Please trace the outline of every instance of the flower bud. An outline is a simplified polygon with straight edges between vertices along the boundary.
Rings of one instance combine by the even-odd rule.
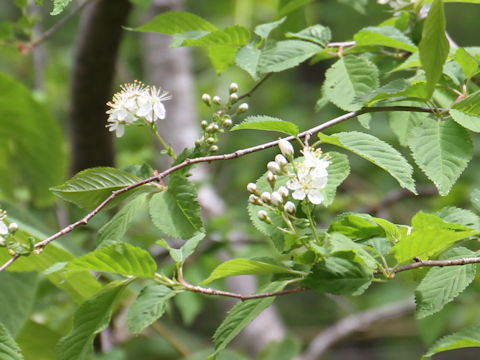
[[[271,194],[268,192],[263,192],[261,195],[261,200],[267,203],[270,203],[271,201]]]
[[[294,153],[294,149],[291,143],[288,141],[284,139],[281,139],[278,144],[279,147],[281,152],[285,157],[290,158],[292,157]]]
[[[264,210],[259,210],[257,214],[258,218],[262,221],[264,221],[268,223],[271,223],[271,221],[269,217],[267,212]]]
[[[238,95],[235,93],[231,93],[229,99],[230,99],[230,103],[233,104],[237,102],[238,100]]]
[[[17,231],[18,229],[18,224],[14,222],[13,222],[9,224],[8,229],[10,233],[13,233]]]
[[[201,127],[204,129],[208,126],[208,122],[206,120],[202,120],[200,123]]]
[[[278,190],[277,190],[281,195],[284,200],[288,199],[289,195],[289,190],[284,186],[280,186]]]
[[[214,96],[213,99],[213,103],[217,105],[219,105],[221,102],[221,98],[218,96]]]
[[[288,164],[288,160],[281,154],[277,154],[275,157],[275,162],[276,162],[282,167],[286,166]]]
[[[243,104],[239,105],[238,110],[238,114],[243,113],[247,111],[249,107],[247,103],[241,103]]]
[[[229,87],[229,90],[230,94],[236,93],[238,90],[238,84],[234,82],[232,82]]]
[[[290,201],[288,201],[284,204],[284,208],[285,212],[286,212],[291,215],[294,215],[296,211],[296,207],[294,203]]]
[[[232,120],[228,118],[224,120],[223,123],[223,127],[227,129],[231,128],[233,124]]]
[[[261,202],[259,198],[258,197],[258,196],[251,194],[249,197],[248,201],[253,204],[259,205]]]
[[[269,171],[267,173],[267,180],[270,184],[272,187],[273,188],[277,179],[277,177],[273,172]]]
[[[211,137],[208,138],[204,141],[209,145],[213,144],[214,142],[215,144],[215,138]]]
[[[209,148],[209,152],[217,152],[219,150],[218,146],[214,145],[213,145]]]
[[[269,163],[268,161],[267,168],[268,170],[275,174],[278,173],[282,172],[281,171],[280,165],[276,162],[274,161],[270,161]]]
[[[275,191],[271,193],[271,202],[273,205],[278,207],[279,205],[283,204],[283,200],[282,196],[279,192]]]
[[[211,106],[211,102],[212,100],[210,95],[205,93],[202,96],[202,100],[207,106]]]
[[[218,131],[219,129],[218,125],[216,123],[212,122],[207,126],[206,130],[207,132],[214,133]]]
[[[258,189],[256,184],[254,183],[250,183],[247,185],[247,189],[250,193],[255,194],[259,193],[258,192]]]

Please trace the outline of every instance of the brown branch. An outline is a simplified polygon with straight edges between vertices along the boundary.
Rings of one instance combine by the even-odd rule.
[[[83,218],[71,224],[44,240],[35,244],[36,253],[40,253],[46,245],[58,238],[70,232],[81,225],[86,225],[90,219],[100,212],[108,203],[118,196],[133,189],[152,182],[161,180],[172,173],[193,164],[208,162],[234,159],[245,155],[259,151],[278,145],[279,140],[275,140],[270,142],[236,151],[229,154],[207,156],[191,159],[187,159],[180,163],[156,175],[116,191],[115,191],[92,211]],[[337,124],[365,113],[376,112],[401,111],[408,111],[434,113],[437,109],[408,106],[386,106],[384,107],[377,107],[365,108],[358,111],[347,113],[310,129],[298,134],[300,138],[312,135]],[[0,267],[0,272],[4,270],[20,256],[15,255],[15,257],[9,260]],[[295,139],[294,135],[284,138],[290,142]]]
[[[480,257],[474,257],[470,258],[465,258],[446,260],[421,260],[417,258],[415,263],[409,264],[387,269],[388,272],[393,273],[397,273],[422,267],[436,267],[453,266],[457,266],[471,264],[480,263]]]
[[[264,77],[248,91],[238,97],[238,100],[251,96],[253,92],[263,84],[273,73],[269,73]]]

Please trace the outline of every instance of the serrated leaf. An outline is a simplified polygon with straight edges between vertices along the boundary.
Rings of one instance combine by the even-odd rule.
[[[158,15],[145,25],[130,30],[146,32],[153,32],[171,35],[179,33],[181,34],[193,31],[208,31],[210,32],[218,30],[215,26],[206,20],[194,14],[187,12],[169,11]]]
[[[419,45],[419,53],[421,62],[426,75],[428,92],[430,96],[433,94],[436,85],[442,76],[443,66],[447,58],[449,51],[449,43],[445,34],[446,28],[446,22],[442,0],[434,0],[424,24],[422,34],[422,39]]]
[[[460,65],[464,73],[467,78],[471,78],[478,70],[479,68],[479,64],[477,60],[472,56],[463,48],[459,48],[456,52],[455,57],[456,60]]]
[[[282,120],[277,118],[263,115],[257,115],[255,116],[249,116],[242,121],[243,122],[235,126],[230,130],[233,131],[247,129],[263,130],[270,131],[275,131],[295,136],[300,132],[297,125],[291,122]]]
[[[336,193],[337,188],[348,176],[350,172],[350,167],[348,157],[344,154],[336,152],[329,152],[330,160],[330,164],[328,168],[328,181],[326,186],[324,190],[325,199],[323,203],[324,206],[328,206],[333,203]]]
[[[173,174],[170,179],[168,190],[155,194],[150,201],[150,213],[153,223],[163,232],[169,236],[185,239],[191,238],[199,232],[204,232],[203,226],[200,214],[201,213],[196,190],[193,184],[188,181],[185,177],[178,174]]]
[[[261,53],[258,62],[258,67],[257,71],[264,74],[274,72],[280,72],[294,67],[313,56],[316,53],[322,49],[320,46],[310,42],[298,40],[283,40],[285,41],[273,42],[268,43]]]
[[[61,13],[69,4],[72,0],[54,0],[54,7],[50,15],[57,15]]]
[[[403,111],[402,112],[398,111],[399,112],[388,112],[387,117],[389,125],[393,132],[397,136],[399,143],[403,146],[407,146],[410,138],[410,134],[413,128],[421,124],[424,119],[429,116],[429,114],[417,112]],[[410,102],[402,102],[397,105],[413,106],[417,104]]]
[[[480,132],[480,89],[472,94],[454,104],[451,110],[450,109],[450,114],[455,122],[472,131],[476,132]]]
[[[369,134],[354,131],[352,132],[345,132],[339,133],[329,136],[319,133],[319,138],[323,142],[335,145],[350,151],[362,157],[383,169],[395,178],[401,186],[416,194],[414,182],[412,175],[413,169],[401,154],[389,144]]]
[[[372,282],[373,278],[372,271],[366,266],[360,263],[351,261],[340,257],[327,257],[322,261],[314,265],[311,273],[302,283],[303,285],[321,293],[344,294],[351,294],[358,295],[364,292]]]
[[[1,322],[0,325],[0,358],[3,360],[23,360],[25,356],[23,356],[20,348],[6,328]]]
[[[445,207],[435,213],[435,215],[443,219],[444,221],[463,225],[480,232],[480,217],[473,212],[472,211],[455,207]]]
[[[236,55],[238,51],[238,47],[226,46],[212,46],[208,48],[208,55],[217,73],[220,74],[226,70],[235,63]]]
[[[441,253],[459,241],[479,233],[465,226],[458,224],[449,223],[432,214],[426,214],[419,211],[412,220],[412,229],[410,233],[402,238],[392,249],[391,251],[399,263],[410,261],[417,257],[423,260],[431,258]]]
[[[363,247],[363,246],[355,242],[351,239],[339,233],[332,233],[325,237],[325,247],[330,255],[335,257],[339,257],[347,259],[357,263],[361,263],[367,266],[374,271],[378,266],[378,264],[374,257],[369,254]]]
[[[183,264],[190,255],[192,255],[198,245],[205,237],[205,233],[199,233],[184,243],[181,248],[177,249],[171,247],[165,240],[160,240],[156,242],[168,250],[170,255],[175,262]]]
[[[470,196],[470,200],[475,209],[480,212],[480,191],[479,189],[475,189],[471,192]]]
[[[425,83],[419,82],[413,83],[404,79],[396,79],[373,91],[365,96],[354,99],[357,102],[363,102],[370,106],[380,101],[384,100],[397,101],[406,98],[414,98],[423,99],[427,97],[425,89]]]
[[[268,297],[250,300],[238,303],[231,309],[226,317],[216,331],[213,337],[215,345],[215,354],[222,350],[255,318],[273,302],[275,298],[274,296]],[[283,290],[288,282],[286,281],[277,281],[275,282],[271,282],[264,286],[258,289],[257,293],[269,293]]]
[[[410,39],[398,29],[392,26],[382,26],[380,27],[368,27],[364,28],[354,35],[354,39],[359,46],[366,45],[378,45],[400,49],[410,52],[416,52],[418,49]]]
[[[93,343],[95,336],[108,326],[113,311],[118,301],[121,297],[126,287],[126,282],[111,282],[110,284],[93,297],[88,299],[82,303],[74,315],[73,322],[73,328],[71,332],[60,340],[57,346],[57,360],[87,360],[93,349]]]
[[[442,338],[435,343],[427,352],[422,358],[422,360],[428,359],[435,354],[450,350],[452,350],[469,347],[480,347],[480,325],[470,326],[472,327],[465,328],[458,332]]]
[[[4,325],[12,336],[16,337],[23,326],[28,319],[32,310],[35,298],[38,280],[37,273],[30,272],[26,273],[0,272],[0,304],[3,304],[0,308],[0,323]]]
[[[19,185],[28,186],[31,198],[36,206],[47,206],[56,200],[49,190],[49,188],[65,180],[67,160],[64,144],[64,138],[57,122],[48,112],[45,107],[34,99],[30,90],[21,83],[4,73],[0,72],[0,139],[0,187],[2,191],[2,197],[13,198],[13,192]]]
[[[67,271],[91,270],[101,272],[105,272],[119,274],[125,276],[132,276],[142,278],[154,278],[155,272],[157,268],[155,261],[149,253],[145,250],[127,243],[120,242],[105,246],[69,262],[65,269]]]
[[[300,32],[293,33],[289,32],[285,34],[287,38],[292,38],[301,40],[310,41],[319,45],[323,47],[327,46],[331,39],[331,32],[329,28],[321,25],[320,24],[316,24],[300,31]]]
[[[282,274],[293,273],[290,269],[280,266],[258,261],[247,259],[234,259],[224,262],[216,267],[208,277],[208,278],[202,281],[201,285],[207,284],[215,280],[231,276],[241,275],[271,274],[284,273]]]
[[[421,125],[413,129],[410,134],[409,146],[412,152],[413,157],[416,163],[434,184],[438,188],[440,195],[447,195],[456,181],[467,165],[473,155],[473,145],[468,132],[453,121],[437,121],[430,118],[425,118]]]
[[[328,233],[341,233],[347,237],[355,240],[366,239],[377,236],[384,236],[385,233],[382,227],[377,224],[371,216],[367,214],[353,213],[345,213],[338,216],[330,225],[328,229]]]
[[[127,320],[129,329],[133,333],[138,333],[161,317],[164,314],[168,300],[174,297],[177,294],[172,290],[164,285],[154,284],[150,284],[143,288],[134,303],[129,308]]]
[[[191,39],[185,40],[182,44],[182,46],[225,46],[225,45],[237,47],[245,45],[249,43],[250,39],[250,32],[247,28],[237,25],[235,25],[221,30],[217,30],[197,39]]]
[[[87,209],[93,208],[97,206],[115,191],[136,183],[142,180],[141,179],[124,171],[118,169],[106,167],[97,167],[84,170],[78,173],[72,178],[63,184],[49,189],[57,196],[67,201],[74,203],[80,207]]]
[[[264,39],[267,39],[271,31],[278,27],[281,24],[288,18],[286,17],[282,17],[282,18],[276,21],[268,23],[257,25],[254,30],[254,33]]]
[[[329,68],[326,73],[324,87],[325,95],[330,101],[343,110],[348,111],[352,111],[359,110],[363,105],[353,101],[369,94],[379,87],[379,75],[377,67],[371,62],[365,58],[349,55],[340,59]]]
[[[452,266],[432,268],[422,280],[415,291],[416,302],[417,306],[415,315],[417,319],[421,319],[431,315],[439,311],[448,303],[460,294],[475,278],[476,268],[476,264],[468,264],[460,266]],[[442,259],[446,260],[453,259],[457,259],[467,257],[474,257],[475,253],[466,248],[461,247],[452,249],[443,255]]]
[[[113,218],[99,229],[97,239],[98,244],[105,240],[112,240],[116,241],[121,240],[127,231],[130,224],[136,215],[141,209],[145,207],[146,202],[147,198],[147,194],[140,194],[123,207]]]
[[[236,55],[235,60],[236,65],[247,72],[251,76],[253,80],[258,80],[259,78],[257,71],[258,62],[261,54],[261,50],[257,48],[254,44],[251,43],[244,46],[238,51]]]

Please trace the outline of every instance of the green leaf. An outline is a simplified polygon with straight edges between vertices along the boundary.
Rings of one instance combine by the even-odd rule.
[[[438,189],[441,195],[447,195],[456,181],[467,165],[473,155],[473,145],[468,132],[453,121],[437,121],[430,118],[425,118],[421,125],[414,128],[410,134],[409,146],[412,151],[413,158],[417,164]]]
[[[105,240],[112,240],[117,241],[121,240],[127,231],[130,224],[136,215],[140,210],[144,208],[147,200],[147,194],[140,194],[123,207],[113,218],[99,229],[98,233],[97,242],[98,244]]]
[[[229,27],[222,30],[217,30],[197,39],[191,39],[185,40],[182,44],[182,46],[226,46],[224,45],[239,47],[248,44],[250,40],[250,32],[247,28],[237,25]]]
[[[441,310],[445,305],[451,301],[467,288],[470,283],[474,280],[476,271],[476,264],[468,264],[460,266],[449,266],[432,268],[423,279],[415,291],[416,302],[417,306],[415,315],[417,319],[421,319],[431,315]],[[460,247],[452,249],[444,254],[441,259],[448,260],[469,257],[474,257],[475,253],[466,248]]]
[[[272,72],[280,72],[295,67],[315,54],[323,48],[310,42],[298,40],[283,40],[285,41],[273,42],[268,43],[261,53],[258,63],[258,67],[257,71],[264,74]]]
[[[0,139],[0,187],[2,191],[2,196],[13,197],[12,190],[20,185],[27,185],[31,193],[33,202],[38,206],[50,205],[55,199],[48,188],[65,180],[67,160],[63,137],[58,123],[52,118],[44,107],[34,99],[30,90],[10,76],[0,72]]]
[[[16,338],[16,340],[22,351],[26,359],[43,360],[50,360],[55,359],[55,347],[60,338],[60,335],[45,325],[34,322],[29,320],[22,329],[20,333]],[[1,355],[0,356],[3,359]]]
[[[350,260],[354,262],[364,264],[374,271],[378,266],[378,264],[374,257],[373,257],[359,244],[355,242],[351,239],[339,233],[332,233],[325,237],[325,247],[331,256],[344,258]]]
[[[206,20],[194,14],[186,12],[170,11],[169,12],[165,12],[158,15],[146,24],[140,27],[130,30],[146,32],[153,32],[172,35],[179,33],[181,34],[193,31],[207,31],[211,32],[217,30],[215,26]]]
[[[236,55],[238,51],[238,47],[226,46],[212,46],[208,48],[208,55],[217,73],[220,74],[226,70],[235,63]]]
[[[435,215],[443,219],[444,221],[463,225],[480,232],[480,217],[473,212],[472,211],[455,207],[445,207],[435,213]]]
[[[460,64],[465,75],[468,79],[472,77],[478,70],[479,68],[479,64],[477,60],[472,56],[463,48],[459,48],[456,52],[455,57],[456,61]]]
[[[322,293],[343,294],[351,294],[358,295],[364,292],[369,286],[373,279],[373,275],[370,269],[366,266],[360,263],[351,261],[340,257],[328,257],[313,266],[311,274],[301,283],[305,286]]]
[[[328,233],[340,233],[352,239],[356,240],[367,239],[373,237],[385,235],[385,231],[374,220],[370,215],[366,214],[349,213],[345,213],[338,216],[330,225],[328,229]]]
[[[329,28],[321,25],[320,24],[316,24],[300,31],[301,32],[293,33],[289,32],[285,34],[287,38],[291,38],[308,41],[315,43],[323,47],[327,46],[331,39],[331,32]]]
[[[431,97],[433,93],[436,85],[442,76],[443,66],[447,58],[449,51],[449,43],[445,34],[446,28],[446,22],[442,0],[434,0],[424,24],[422,34],[422,39],[419,45],[419,52],[421,63],[426,75],[428,92]]]
[[[282,18],[276,21],[268,23],[257,25],[254,30],[254,33],[264,39],[268,39],[270,32],[276,28],[281,24],[288,18],[286,17],[282,17]]]
[[[324,206],[328,206],[333,203],[336,194],[336,190],[341,183],[347,178],[350,172],[350,167],[348,157],[344,154],[336,152],[329,152],[330,160],[330,164],[328,168],[328,181],[326,186],[324,190],[325,199],[323,203]]]
[[[416,98],[423,99],[428,97],[425,90],[425,83],[423,82],[412,83],[412,82],[402,79],[396,79],[373,91],[365,96],[355,99],[355,101],[362,102],[366,103],[369,106],[371,106],[379,101],[386,100],[391,100],[397,101],[403,98]]]
[[[259,78],[257,71],[258,62],[261,54],[261,51],[253,44],[251,43],[244,46],[237,52],[235,60],[236,65],[247,72],[251,76],[253,80],[258,80]]]
[[[359,110],[363,104],[356,102],[357,98],[361,98],[369,94],[373,91],[378,88],[379,82],[379,75],[377,67],[371,62],[365,58],[349,55],[340,59],[329,68],[326,73],[324,87],[325,95],[330,101],[343,110],[348,111],[352,111]]]
[[[290,135],[296,136],[299,132],[298,126],[292,122],[286,121],[273,117],[262,115],[257,115],[255,116],[249,116],[242,121],[242,123],[234,126],[231,131],[246,129],[250,129],[271,131],[275,131],[284,133]]]
[[[222,263],[214,269],[207,279],[201,282],[201,285],[207,284],[215,280],[231,276],[253,274],[274,274],[278,273],[285,274],[292,273],[292,270],[284,267],[263,262],[246,259],[234,259]]]
[[[470,200],[475,209],[480,212],[480,189],[475,189],[471,192],[470,196]]]
[[[116,190],[118,190],[141,181],[141,179],[124,171],[113,168],[105,167],[97,167],[81,171],[72,178],[63,184],[50,189],[54,194],[67,201],[72,202],[81,207],[87,209],[95,208]],[[119,201],[121,197],[115,199]]]
[[[377,45],[401,49],[412,53],[417,51],[417,48],[411,40],[398,29],[392,26],[384,26],[380,27],[366,27],[354,35],[354,39],[358,46],[369,45]]]
[[[278,11],[278,17],[282,17],[305,5],[313,1],[311,0],[291,0],[287,2],[284,2],[284,4]]]
[[[73,328],[71,332],[60,340],[57,346],[57,360],[87,360],[93,349],[93,342],[97,334],[104,330],[108,325],[113,312],[126,287],[127,282],[112,282],[93,297],[88,299],[82,303],[74,315],[73,322]]]
[[[269,297],[255,299],[237,303],[230,311],[216,331],[213,337],[215,345],[215,354],[222,350],[250,323],[264,310],[273,302],[275,298],[273,295]],[[271,282],[263,286],[256,292],[257,294],[275,292],[283,290],[288,282],[286,281],[277,281],[275,282]]]
[[[410,134],[413,128],[421,124],[424,119],[429,116],[427,113],[413,112],[408,111],[388,112],[387,115],[389,125],[393,132],[397,137],[401,146],[407,146],[410,138]],[[411,102],[402,102],[397,105],[413,106],[418,104]]]
[[[61,13],[68,5],[72,0],[54,0],[54,7],[50,15],[57,15]]]
[[[383,169],[395,178],[401,186],[416,194],[414,182],[412,175],[413,170],[411,166],[399,152],[387,143],[369,134],[354,131],[352,132],[344,132],[329,136],[319,133],[319,138],[323,142],[335,145],[350,151],[362,157]]]
[[[168,300],[174,297],[176,293],[164,285],[150,284],[143,288],[136,300],[129,308],[127,321],[129,329],[133,333],[138,333],[161,317],[164,314]]]
[[[291,360],[295,358],[295,356],[299,354],[301,350],[301,345],[299,340],[295,338],[289,336],[280,342],[276,341],[271,341],[263,351],[259,354],[258,360]]]
[[[165,240],[160,240],[156,242],[168,250],[170,255],[175,262],[183,264],[189,256],[193,254],[200,241],[205,238],[205,233],[197,233],[195,236],[185,242],[180,249],[176,249],[171,247]]]
[[[23,326],[29,317],[34,303],[38,280],[37,273],[22,273],[0,272],[0,305],[0,321],[7,329],[12,336],[16,337]]]
[[[153,223],[163,232],[169,236],[185,239],[191,238],[199,232],[204,232],[203,226],[200,215],[200,206],[198,202],[196,188],[184,177],[174,173],[170,178],[168,190],[154,195],[150,202],[150,213]]]
[[[23,356],[20,348],[11,335],[2,323],[0,323],[0,358],[3,360],[23,360],[25,356]]]
[[[154,278],[155,273],[157,266],[151,255],[145,250],[127,243],[120,242],[105,246],[69,262],[65,269],[68,271],[89,270],[119,274],[125,276],[133,276],[141,278]]]
[[[467,238],[478,233],[465,226],[457,224],[449,223],[432,214],[426,214],[419,211],[412,220],[412,229],[410,233],[404,237],[393,247],[391,251],[399,263],[410,261],[417,257],[423,260],[431,258],[441,253],[459,241]]]
[[[472,94],[454,104],[451,110],[450,109],[450,114],[455,122],[470,130],[474,132],[480,132],[480,89]]]
[[[438,353],[444,352],[445,351],[469,347],[480,347],[480,325],[472,326],[471,327],[465,328],[458,332],[442,338],[435,343],[422,358],[422,360],[425,360]]]

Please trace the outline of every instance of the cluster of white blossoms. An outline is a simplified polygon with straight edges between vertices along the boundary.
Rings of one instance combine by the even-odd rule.
[[[4,220],[5,220],[6,216],[6,212],[1,209],[0,210],[0,246],[5,246],[5,239],[9,234],[13,233],[18,229],[18,225],[15,223],[10,223],[7,227],[7,225]]]
[[[123,136],[125,129],[125,125],[129,125],[134,123],[143,118],[148,123],[154,125],[157,119],[165,119],[166,111],[163,102],[172,98],[168,92],[154,86],[146,86],[142,83],[138,82],[132,83],[121,85],[121,91],[115,94],[112,101],[106,104],[111,108],[106,112],[109,116],[107,120],[107,127],[111,132],[115,131],[117,137]]]

